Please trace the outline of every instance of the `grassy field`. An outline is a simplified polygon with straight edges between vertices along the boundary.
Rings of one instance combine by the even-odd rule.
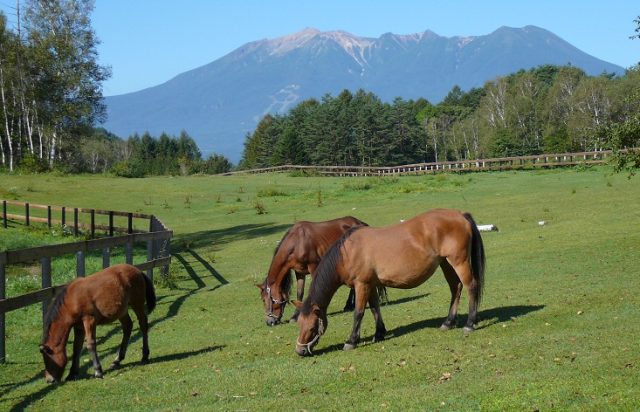
[[[154,213],[175,231],[171,276],[175,287],[157,284],[158,306],[151,316],[151,363],[140,367],[141,343],[136,325],[127,358],[120,369],[107,372],[102,380],[93,379],[88,353],[83,355],[82,380],[52,386],[44,383],[42,359],[37,349],[41,337],[39,305],[8,313],[8,362],[0,367],[0,410],[224,410],[581,410],[637,410],[640,406],[638,337],[640,333],[638,285],[640,231],[640,180],[612,174],[609,168],[593,168],[390,178],[326,178],[280,175],[122,179],[94,176],[0,176],[0,197],[61,205]],[[341,288],[330,306],[329,324],[313,358],[300,358],[293,352],[298,331],[297,325],[266,326],[256,283],[264,280],[274,248],[288,227],[297,220],[323,220],[351,214],[375,226],[389,225],[435,207],[456,208],[471,212],[479,224],[496,224],[501,231],[483,234],[487,258],[486,286],[478,331],[465,338],[461,328],[445,332],[438,329],[448,310],[449,290],[439,272],[421,287],[408,291],[389,289],[390,303],[381,309],[389,332],[385,342],[370,344],[375,327],[368,311],[361,327],[365,342],[353,352],[340,350],[351,329],[352,315],[340,312],[348,290]],[[98,351],[104,365],[111,361],[122,335],[116,324],[99,327]],[[69,279],[73,272],[63,265],[53,268],[58,281]],[[2,240],[22,236],[23,230],[0,231]],[[460,325],[466,316],[466,291],[462,298]],[[15,273],[8,278],[8,289],[22,276]]]

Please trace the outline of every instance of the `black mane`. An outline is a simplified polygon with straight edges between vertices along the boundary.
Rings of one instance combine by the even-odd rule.
[[[44,323],[42,343],[44,344],[47,339],[51,325],[57,318],[59,314],[60,309],[63,303],[66,296],[67,289],[67,285],[63,286],[57,291],[55,296],[47,311],[44,319]]]
[[[311,285],[308,296],[305,300],[301,309],[301,313],[305,315],[310,315],[314,303],[319,304],[326,300],[331,298],[337,289],[339,281],[336,274],[336,268],[341,259],[341,250],[344,243],[354,232],[366,226],[354,226],[348,230],[333,244],[322,258],[316,270],[314,279]]]

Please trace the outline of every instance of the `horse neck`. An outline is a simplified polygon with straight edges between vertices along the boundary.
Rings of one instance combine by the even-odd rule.
[[[283,249],[279,249],[277,253],[273,257],[265,283],[266,286],[274,285],[279,287],[280,286],[285,275],[289,273],[289,268],[285,267],[287,264],[286,255]]]
[[[325,313],[331,300],[339,288],[343,283],[338,273],[339,267],[333,267],[322,272],[316,271],[316,276],[310,287],[308,301],[312,304],[317,304]]]
[[[53,321],[52,321],[48,331],[45,343],[46,344],[53,349],[58,348],[62,345],[63,349],[67,342],[70,331],[74,323],[72,317],[67,314],[59,314],[57,318]]]

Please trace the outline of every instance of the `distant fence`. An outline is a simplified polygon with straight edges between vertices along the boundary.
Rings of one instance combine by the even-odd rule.
[[[4,363],[6,357],[5,324],[5,313],[37,303],[42,302],[43,317],[50,301],[60,285],[52,285],[51,267],[52,258],[72,254],[76,255],[76,277],[85,277],[85,256],[88,251],[102,250],[102,268],[110,266],[111,251],[115,247],[124,247],[126,263],[133,264],[133,249],[135,243],[145,242],[147,250],[146,261],[135,265],[153,279],[153,269],[160,266],[166,274],[170,261],[170,240],[173,233],[155,216],[146,214],[44,205],[36,205],[25,202],[2,200],[2,227],[7,228],[9,219],[23,221],[27,226],[34,222],[46,223],[50,227],[55,224],[60,224],[73,232],[76,236],[80,234],[80,229],[84,228],[92,239],[70,243],[4,251],[0,251],[0,363]],[[18,296],[6,298],[6,266],[39,262],[41,269],[42,288],[36,291]],[[134,230],[134,219],[144,221],[145,230]],[[126,218],[126,226],[115,226],[115,217]],[[93,239],[97,230],[104,230],[109,237]],[[96,222],[96,216],[102,216],[105,222]],[[54,212],[59,213],[60,219],[53,219]],[[46,217],[32,215],[35,210]],[[22,210],[24,214],[15,213],[15,208]],[[8,213],[8,207],[14,209],[12,213]],[[67,214],[71,214],[72,218],[67,220]],[[116,232],[126,234],[114,236]]]
[[[398,175],[412,175],[433,173],[447,171],[469,172],[476,171],[508,170],[534,168],[542,168],[574,166],[581,164],[600,164],[605,163],[607,158],[614,153],[610,150],[605,151],[598,151],[574,153],[546,154],[525,156],[439,162],[421,163],[397,166],[381,167],[351,166],[318,166],[288,165],[224,173],[225,176],[246,173],[251,174],[277,172],[306,171],[322,175],[335,176],[375,176]]]

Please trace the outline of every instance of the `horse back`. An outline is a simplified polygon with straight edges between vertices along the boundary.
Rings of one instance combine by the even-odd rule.
[[[469,258],[471,228],[468,221],[460,211],[446,209],[435,209],[398,224],[380,228],[364,227],[354,232],[344,243],[343,255],[349,257],[344,261],[346,273],[358,273],[361,278],[370,279],[377,278],[380,284],[396,287],[414,287],[428,279],[438,267],[442,259],[463,260]]]
[[[124,316],[130,306],[143,308],[145,300],[145,283],[144,276],[140,270],[133,266],[126,264],[118,264],[105,269],[85,278],[79,278],[69,284],[67,294],[66,303],[70,310],[79,317],[93,315],[98,323],[109,323]]]

